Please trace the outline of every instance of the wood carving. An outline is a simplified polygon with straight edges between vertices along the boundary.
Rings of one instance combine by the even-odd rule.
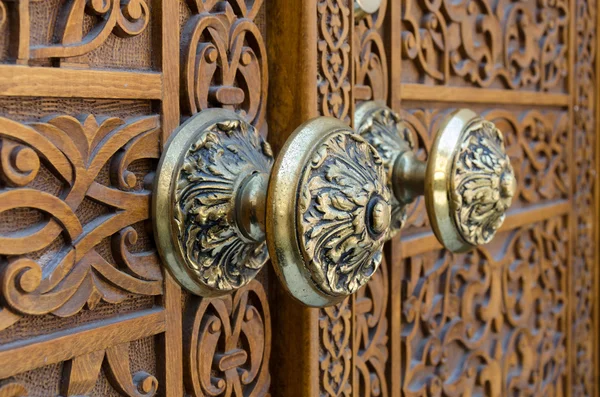
[[[149,8],[145,0],[67,0],[60,11],[57,19],[55,35],[59,39],[57,44],[33,46],[30,50],[30,58],[69,58],[82,56],[101,46],[107,39],[113,33],[120,37],[132,37],[140,34],[145,30],[150,20]],[[86,25],[89,18],[95,21],[93,26],[90,30]],[[20,29],[29,29],[28,25],[23,25]],[[85,62],[85,60],[78,59],[77,63]]]
[[[184,47],[182,53],[182,90],[184,97],[182,104],[186,114],[190,115],[211,107],[219,107],[236,111],[261,132],[266,128],[264,123],[267,95],[268,73],[266,51],[261,33],[254,20],[262,4],[262,0],[256,0],[248,6],[245,0],[233,0],[228,2],[188,0],[188,4],[194,15],[187,22],[182,32],[182,40]]]
[[[267,297],[261,284],[253,279],[250,283],[230,295],[219,298],[202,298],[197,296],[191,297],[187,306],[184,327],[184,374],[187,392],[195,396],[265,395],[269,391],[270,379],[269,368],[271,329],[271,321]]]
[[[597,364],[598,344],[597,291],[599,287],[596,282],[598,269],[597,244],[598,217],[597,208],[598,197],[595,192],[597,188],[597,139],[598,125],[596,121],[598,84],[596,73],[597,29],[597,2],[586,0],[576,0],[575,30],[576,34],[574,107],[573,116],[574,151],[573,155],[575,174],[573,185],[573,203],[575,223],[571,282],[572,292],[572,354],[572,396],[594,395],[598,389],[598,380],[593,366]]]
[[[443,0],[436,2],[422,2],[408,1],[403,3],[402,24],[402,52],[405,59],[403,69],[403,80],[419,81],[428,84],[458,85],[469,84],[481,87],[501,86],[510,89],[532,88],[541,91],[567,91],[566,80],[568,65],[567,55],[569,8],[566,0],[547,2],[496,2],[488,0],[472,1],[459,1]]]
[[[403,391],[405,396],[461,396],[468,390],[471,395],[484,395],[492,397],[519,395],[561,396],[567,394],[567,280],[569,248],[568,239],[568,222],[566,217],[555,217],[505,234],[505,240],[498,249],[484,248],[459,256],[452,256],[448,251],[434,251],[406,259],[403,265],[406,298],[402,308]]]
[[[354,36],[353,53],[356,78],[354,87],[355,91],[355,100],[360,101],[376,100],[387,101],[388,97],[388,68],[385,48],[380,31],[385,17],[386,6],[387,0],[382,0],[378,11],[372,15],[368,15],[363,19],[358,22],[354,29]]]
[[[354,297],[350,296],[339,304],[321,309],[319,317],[320,355],[320,365],[319,386],[321,395],[328,396],[350,396],[352,392],[352,387],[351,383],[353,370],[352,363],[352,343],[353,337],[351,304]]]
[[[530,205],[544,201],[566,199],[571,185],[568,168],[568,134],[569,124],[567,112],[530,110],[522,113],[503,110],[490,110],[481,112],[484,118],[494,123],[503,133],[505,139],[506,151],[510,158],[518,185],[513,200],[513,207]],[[401,116],[415,138],[415,147],[419,158],[426,159],[440,122],[451,109],[439,109],[427,110],[419,108],[401,110]],[[408,219],[403,234],[410,233],[410,228],[420,228],[428,225],[423,198],[419,198],[408,209]]]
[[[358,390],[357,395],[365,397],[378,396],[388,397],[389,393],[389,379],[386,371],[389,357],[388,342],[388,334],[389,330],[387,316],[387,304],[389,297],[389,284],[387,264],[383,263],[369,281],[366,286],[358,291],[355,298],[354,350],[356,351],[356,358],[354,364],[354,369],[358,376],[356,378]]]
[[[133,226],[149,218],[150,192],[144,182],[127,168],[136,160],[159,158],[159,116],[149,116],[126,121],[116,118],[85,115],[78,118],[62,115],[51,117],[41,122],[23,124],[0,117],[0,215],[27,209],[39,215],[38,222],[21,229],[17,227],[0,236],[0,252],[4,262],[0,269],[2,298],[6,305],[0,312],[0,330],[12,324],[23,314],[37,315],[51,313],[60,316],[70,316],[81,310],[84,305],[91,309],[101,300],[117,304],[131,294],[152,295],[162,294],[162,277],[159,259],[155,251],[133,252],[129,249],[136,243],[138,232]],[[102,205],[105,211],[94,219],[86,219],[81,211],[91,202]],[[98,249],[104,242],[108,243],[109,254]],[[51,189],[47,181],[56,181],[56,187]],[[152,173],[144,177],[151,181]]]
[[[130,371],[129,343],[126,342],[103,350],[76,357],[66,362],[63,368],[63,378],[61,384],[61,393],[66,396],[89,395],[93,390],[103,364],[109,382],[122,396],[137,397],[150,397],[155,395],[158,389],[158,380],[154,376],[140,370],[132,375]]]
[[[349,124],[351,123],[351,94],[352,64],[350,34],[353,27],[351,23],[353,2],[349,0],[319,0],[317,4],[318,44],[318,74],[317,78],[318,84],[318,108],[319,114],[337,118]]]
[[[27,388],[21,384],[16,382],[10,382],[0,386],[0,397],[25,397],[29,395]]]

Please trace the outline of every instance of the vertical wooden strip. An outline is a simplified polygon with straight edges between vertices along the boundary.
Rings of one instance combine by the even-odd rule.
[[[278,152],[292,132],[305,121],[318,115],[317,108],[317,21],[316,16],[317,0],[272,0],[266,7],[268,25],[267,34],[267,49],[269,61],[269,83],[267,120],[269,128],[269,140],[275,152]],[[290,397],[313,396],[319,395],[319,310],[305,307],[294,300],[283,290],[276,275],[271,271],[270,301],[273,308],[272,315],[272,364],[272,391]]]
[[[401,329],[401,312],[402,308],[401,301],[401,285],[403,274],[401,274],[402,260],[400,250],[395,248],[400,246],[400,238],[398,237],[387,243],[385,252],[389,271],[389,304],[388,308],[390,323],[390,355],[387,375],[389,380],[390,397],[400,397],[402,384]],[[401,46],[401,1],[392,1],[388,3],[387,17],[387,34],[386,41],[388,50],[389,68],[389,107],[400,114],[401,108],[402,59]]]
[[[401,73],[402,56],[401,49],[401,1],[395,1],[391,0],[388,5],[386,20],[387,20],[387,34],[386,41],[389,52],[388,56],[389,62],[389,105],[394,111],[399,112],[401,105],[401,84],[402,80]],[[412,0],[403,0],[406,1],[414,1]]]
[[[569,40],[568,45],[571,50],[568,53],[568,81],[569,105],[568,109],[569,127],[569,135],[568,144],[570,145],[567,162],[570,166],[570,177],[573,186],[576,179],[574,152],[575,145],[574,140],[574,114],[573,110],[575,90],[575,78],[576,70],[575,66],[576,30],[576,19],[575,4],[577,0],[571,0],[569,3]],[[569,243],[570,255],[568,255],[567,278],[567,319],[573,319],[573,308],[576,298],[574,291],[574,282],[573,275],[574,263],[573,256],[576,244],[574,242],[577,235],[576,230],[577,222],[574,210],[573,188],[569,189],[569,206],[568,221]],[[572,343],[573,333],[573,326],[566,326],[567,350],[567,397],[572,396],[572,379],[573,369],[576,362],[573,350],[574,344]]]
[[[594,352],[594,380],[600,383],[600,280],[600,182],[600,172],[598,172],[598,166],[600,163],[600,106],[598,103],[598,94],[600,91],[600,84],[598,80],[600,76],[600,63],[597,58],[600,53],[600,41],[598,38],[598,32],[600,32],[600,12],[598,12],[598,3],[596,0],[596,56],[593,61],[595,62],[594,69],[596,75],[594,81],[595,85],[589,89],[593,89],[595,94],[591,96],[595,99],[594,105],[595,124],[596,143],[594,160],[595,160],[595,173],[594,200],[595,204],[594,221],[594,261],[596,270],[594,273],[594,300],[595,304],[594,311],[594,327],[592,334],[594,339],[592,344]],[[600,397],[600,386],[596,385],[596,389],[594,392],[595,397]]]
[[[160,26],[160,37],[161,49],[157,63],[162,70],[163,88],[161,108],[162,124],[162,144],[164,145],[170,135],[178,126],[180,122],[179,89],[179,50],[180,46],[179,17],[179,7],[178,0],[154,0],[153,8],[160,11],[157,16],[156,26]],[[164,366],[161,371],[164,377],[161,383],[161,394],[170,397],[183,397],[183,374],[181,289],[169,273],[164,271],[164,293],[162,300],[166,315],[165,333],[159,337],[164,356],[160,363]]]

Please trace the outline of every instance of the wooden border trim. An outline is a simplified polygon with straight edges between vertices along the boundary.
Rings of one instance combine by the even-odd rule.
[[[82,70],[46,67],[33,67],[13,65],[0,65],[0,96],[47,97],[117,99],[162,99],[162,77],[160,73],[99,70]]]
[[[570,204],[569,200],[560,200],[562,201],[545,204],[535,208],[521,208],[509,213],[500,230],[506,231],[518,228],[524,225],[539,222],[543,220],[562,215],[568,214],[570,210]],[[395,257],[405,258],[431,251],[443,248],[436,238],[432,231],[425,232],[411,235],[404,238],[400,237],[394,245],[394,250],[399,250],[401,255],[395,255]]]
[[[566,107],[569,105],[569,95],[567,94],[509,90],[466,87],[428,86],[417,84],[401,84],[400,94],[403,100],[448,102],[455,103],[489,103],[507,105],[525,105]]]
[[[165,326],[165,313],[163,308],[156,308],[137,312],[53,333],[10,343],[0,346],[0,378],[4,379],[19,373],[48,365],[65,361],[84,354],[102,350],[121,343],[132,341],[164,332]]]

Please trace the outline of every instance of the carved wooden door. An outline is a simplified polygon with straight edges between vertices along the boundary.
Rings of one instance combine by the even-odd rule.
[[[230,396],[419,396],[598,395],[597,125],[596,2],[589,0],[381,1],[376,13],[363,15],[350,0],[0,0],[0,396]],[[162,266],[153,238],[150,204],[154,173],[166,139],[187,118],[213,106],[236,111],[268,138],[276,153],[296,127],[314,116],[333,116],[352,126],[356,107],[370,100],[383,101],[408,124],[419,157],[425,161],[442,118],[458,107],[469,107],[501,128],[517,180],[517,195],[500,231],[492,243],[460,256],[443,249],[432,233],[422,199],[411,205],[404,230],[385,247],[385,261],[367,285],[338,305],[321,309],[307,308],[290,298],[267,265],[250,284],[222,298],[203,298],[184,291]]]

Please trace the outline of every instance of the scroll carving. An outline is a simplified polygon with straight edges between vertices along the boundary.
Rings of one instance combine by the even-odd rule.
[[[320,383],[321,395],[330,396],[350,396],[352,391],[351,383],[353,370],[352,365],[352,318],[351,303],[352,297],[348,297],[339,304],[321,309],[319,317],[320,349]]]
[[[576,0],[575,5],[575,80],[573,119],[574,149],[573,157],[576,178],[573,183],[573,203],[575,223],[572,271],[572,334],[572,396],[591,396],[597,392],[598,382],[593,366],[597,363],[598,342],[597,295],[598,284],[596,283],[598,268],[597,246],[598,242],[597,229],[598,219],[597,206],[598,198],[596,194],[597,174],[597,100],[596,52],[597,48],[597,2],[586,0]]]
[[[350,35],[352,12],[353,3],[349,0],[319,0],[317,4],[318,45],[318,72],[317,81],[319,113],[324,116],[336,117],[350,125],[351,119],[351,92],[352,64]]]
[[[247,5],[245,0],[234,0],[227,2],[188,0],[188,4],[194,15],[187,21],[182,33],[184,48],[182,52],[182,85],[184,97],[183,106],[185,114],[191,115],[209,107],[218,107],[236,111],[261,132],[266,128],[264,124],[267,94],[268,74],[266,51],[261,33],[254,21],[262,4],[262,0]]]
[[[388,335],[387,304],[389,297],[389,283],[387,266],[385,262],[372,277],[364,288],[358,291],[355,298],[355,343],[354,348],[357,352],[354,367],[358,375],[356,378],[358,382],[358,395],[366,397],[377,396],[389,396],[389,379],[386,372],[389,355],[388,346]]]
[[[103,364],[109,382],[121,395],[131,397],[150,397],[155,395],[158,389],[158,381],[156,377],[141,370],[131,375],[130,371],[129,343],[125,342],[111,347],[105,350],[90,353],[76,357],[66,362],[63,369],[62,394],[67,396],[80,395],[89,395],[93,390]]]
[[[535,2],[496,2],[488,0],[454,2],[449,0],[434,2],[405,2],[402,16],[402,50],[404,59],[403,76],[413,81],[417,80],[429,84],[458,85],[473,85],[481,87],[499,86],[509,89],[533,89],[541,91],[567,91],[566,80],[568,65],[567,52],[568,36],[569,7],[566,0]]]
[[[385,48],[382,37],[379,31],[383,23],[385,15],[387,0],[382,0],[378,11],[372,15],[368,15],[363,19],[359,20],[354,30],[354,36],[355,40],[353,53],[356,78],[355,85],[355,100],[365,101],[372,100],[387,101],[388,97],[388,68]]]
[[[149,116],[126,121],[117,118],[86,115],[77,118],[60,114],[32,124],[23,124],[0,117],[0,216],[27,209],[40,214],[38,221],[22,230],[15,229],[0,235],[0,252],[6,264],[1,268],[1,292],[6,306],[0,310],[0,324],[2,329],[15,322],[23,314],[38,315],[50,313],[60,316],[71,316],[86,306],[92,310],[100,300],[112,303],[120,302],[131,294],[156,295],[162,293],[162,276],[156,251],[132,251],[139,234],[134,225],[149,219],[150,192],[145,184],[126,168],[135,160],[158,158],[160,129],[159,116]],[[88,219],[80,212],[91,200],[107,210],[93,219]],[[58,186],[51,190],[41,178],[54,178]],[[109,251],[98,248],[106,242]]]
[[[269,365],[271,332],[270,314],[266,294],[261,284],[257,280],[252,281],[232,294],[218,298],[203,298],[196,296],[191,298],[187,305],[184,327],[184,375],[186,391],[194,396],[251,395],[264,395],[268,391],[270,383]]]
[[[567,280],[569,248],[568,241],[568,222],[566,217],[557,217],[505,234],[505,242],[495,250],[481,248],[468,254],[454,256],[446,251],[435,251],[406,259],[403,265],[406,294],[402,311],[402,347],[405,355],[402,364],[404,374],[402,388],[405,396],[420,396],[427,395],[450,396],[464,395],[467,390],[473,395],[501,396],[512,395],[565,395],[567,391]]]
[[[145,0],[68,0],[60,11],[57,19],[55,35],[58,39],[58,44],[41,45],[30,47],[30,58],[34,59],[45,58],[55,59],[80,57],[100,47],[112,33],[120,37],[132,37],[140,34],[145,30],[150,20],[149,8]],[[89,18],[95,21],[91,29],[87,29],[86,22]],[[84,64],[86,60],[78,59],[73,61]],[[21,28],[29,28],[28,25]]]
[[[333,295],[346,295],[354,293],[364,284],[377,269],[382,259],[381,247],[384,242],[390,217],[390,190],[380,181],[385,181],[385,171],[380,157],[363,139],[353,135],[338,133],[325,140],[317,150],[310,165],[304,171],[298,199],[298,210],[301,217],[298,233],[308,261],[314,281],[321,289]]]
[[[566,112],[544,112],[533,110],[520,113],[503,110],[491,110],[482,112],[484,118],[494,123],[504,134],[506,150],[512,164],[517,184],[517,190],[514,195],[512,207],[522,207],[540,202],[567,198],[571,184],[568,169],[568,140],[569,120]],[[403,120],[415,138],[415,149],[419,158],[425,160],[441,121],[452,109],[437,109],[431,110],[417,109],[405,110],[400,111]],[[429,226],[423,199],[419,197],[408,209],[408,220],[404,231],[405,235],[413,229]]]

